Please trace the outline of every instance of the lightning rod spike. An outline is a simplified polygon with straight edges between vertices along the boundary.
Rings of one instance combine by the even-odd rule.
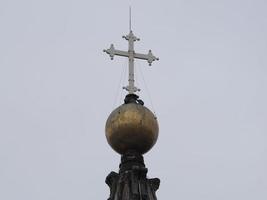
[[[132,31],[131,24],[131,6],[129,6],[129,30]]]

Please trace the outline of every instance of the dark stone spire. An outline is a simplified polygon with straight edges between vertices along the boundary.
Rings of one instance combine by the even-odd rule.
[[[142,155],[134,151],[130,151],[125,154],[121,156],[121,161],[119,173],[111,172],[106,178],[106,183],[110,188],[110,196],[107,200],[156,200],[156,192],[160,184],[160,180],[157,178],[148,179],[146,175],[148,171],[144,164],[144,160]]]

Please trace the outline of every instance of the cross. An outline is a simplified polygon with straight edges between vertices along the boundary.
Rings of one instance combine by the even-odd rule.
[[[110,48],[102,51],[106,52],[110,57],[112,61],[115,55],[124,57],[128,57],[129,63],[129,75],[128,82],[129,82],[128,86],[122,88],[129,92],[129,94],[133,94],[138,91],[140,91],[141,90],[134,86],[134,59],[137,58],[135,59],[147,60],[150,67],[152,63],[152,62],[160,59],[153,55],[151,50],[149,50],[148,54],[135,53],[137,52],[134,51],[134,43],[135,41],[139,41],[140,39],[135,36],[132,31],[131,29],[130,32],[128,35],[122,37],[127,40],[128,40],[128,51],[124,51],[118,50],[115,49],[113,44],[111,44]]]

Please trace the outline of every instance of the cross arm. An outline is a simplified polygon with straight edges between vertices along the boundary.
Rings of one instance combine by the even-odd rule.
[[[149,50],[148,54],[145,54],[135,53],[134,56],[136,58],[144,60],[147,60],[149,64],[150,67],[152,63],[152,62],[156,60],[159,60],[159,58],[154,56],[155,55],[153,55],[151,50]]]
[[[113,44],[112,43],[109,49],[102,50],[111,56],[110,57],[112,61],[114,57],[114,55],[116,55],[125,57],[129,57],[129,55],[128,51],[124,51],[118,50],[115,49]]]

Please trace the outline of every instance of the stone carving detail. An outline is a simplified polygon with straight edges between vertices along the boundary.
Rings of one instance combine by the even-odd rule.
[[[120,169],[119,173],[111,172],[106,178],[106,183],[110,188],[110,196],[107,200],[156,200],[156,192],[158,189],[161,181],[157,178],[149,179],[146,176],[148,171],[144,164],[143,157],[142,155],[132,152],[131,152],[122,156],[121,160]]]

